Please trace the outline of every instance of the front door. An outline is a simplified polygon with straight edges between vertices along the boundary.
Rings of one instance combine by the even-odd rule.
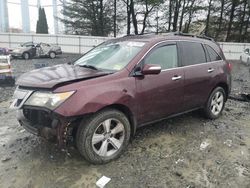
[[[136,77],[136,81],[137,93],[136,100],[138,103],[138,123],[141,124],[156,120],[182,111],[183,103],[183,93],[184,75],[183,68],[179,67],[177,44],[174,42],[169,43],[169,42],[157,46],[150,51],[146,57],[142,60],[141,64],[156,64],[161,66],[162,70],[160,74],[156,75],[146,75],[142,77]]]

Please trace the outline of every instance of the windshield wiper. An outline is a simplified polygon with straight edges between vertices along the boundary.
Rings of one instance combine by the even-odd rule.
[[[98,68],[92,65],[88,65],[84,64],[86,65],[78,65],[81,67],[87,68],[95,70],[98,70]]]

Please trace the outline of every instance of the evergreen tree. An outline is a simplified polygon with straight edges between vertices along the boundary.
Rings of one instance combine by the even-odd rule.
[[[113,30],[114,19],[113,10],[113,6],[110,6],[110,2],[109,1],[99,0],[72,0],[65,3],[63,9],[62,13],[64,16],[64,18],[60,20],[65,24],[67,31],[65,32],[70,33],[72,33],[81,35],[104,36],[108,36],[114,29]]]
[[[39,10],[39,14],[36,28],[36,33],[48,34],[48,27],[47,20],[44,8],[41,8],[40,6]]]

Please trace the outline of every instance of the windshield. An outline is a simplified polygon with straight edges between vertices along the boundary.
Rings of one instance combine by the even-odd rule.
[[[137,54],[142,48],[143,47],[145,43],[141,42],[123,41],[124,42],[105,43],[97,47],[90,51],[75,62],[74,65],[85,66],[85,67],[90,66],[94,67],[97,69],[101,69],[114,71],[118,71],[124,68]]]
[[[34,43],[32,42],[28,42],[26,43],[20,44],[21,47],[29,47],[34,45]]]

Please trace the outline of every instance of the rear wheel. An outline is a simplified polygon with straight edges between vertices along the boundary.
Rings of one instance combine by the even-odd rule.
[[[87,119],[82,121],[76,135],[76,141],[77,147],[82,156],[88,161],[94,164],[102,164],[107,163],[113,160],[118,158],[124,151],[129,143],[130,135],[130,124],[127,118],[124,114],[119,111],[111,109],[109,109],[100,112]]]
[[[51,59],[54,59],[56,57],[56,53],[54,52],[50,52],[49,55]]]
[[[30,54],[28,52],[24,52],[26,53],[23,53],[23,58],[26,60],[30,59]]]
[[[213,90],[213,91],[210,95],[210,96],[207,102],[204,110],[205,112],[206,117],[210,119],[217,119],[221,114],[223,110],[225,105],[226,97],[225,91],[222,87],[218,87]]]

